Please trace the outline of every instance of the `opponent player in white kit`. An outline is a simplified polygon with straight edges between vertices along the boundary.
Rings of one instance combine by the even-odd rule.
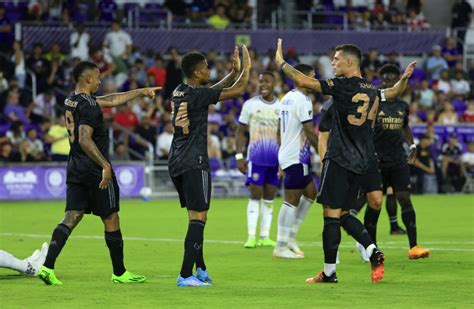
[[[278,144],[277,137],[280,103],[274,94],[275,82],[275,77],[272,72],[266,71],[259,75],[259,88],[260,94],[246,101],[243,106],[239,119],[239,125],[236,135],[236,143],[237,151],[236,158],[239,170],[247,176],[246,184],[250,189],[250,197],[247,208],[248,239],[244,246],[246,248],[254,248],[258,245],[275,247],[275,242],[269,238],[273,209],[273,199],[279,183],[278,172]],[[244,158],[243,151],[246,142],[245,133],[248,129],[250,137],[246,161]],[[261,208],[260,238],[257,242],[256,234],[259,212]]]
[[[297,245],[296,236],[300,226],[303,222],[311,205],[316,197],[316,189],[311,172],[311,158],[310,145],[317,149],[318,140],[313,127],[313,105],[306,91],[297,87],[285,95],[281,102],[280,121],[280,148],[278,154],[279,163],[284,173],[284,182],[285,194],[284,201],[279,213],[278,224],[277,243],[273,253],[274,257],[291,259],[304,258],[304,254]],[[310,65],[299,64],[294,67],[306,75],[314,77],[315,71]]]
[[[22,260],[17,258],[11,254],[3,250],[0,250],[0,268],[8,268],[22,273],[26,275],[33,276],[37,276],[40,268],[43,264],[47,255],[48,247],[48,243],[43,243],[41,250],[37,250],[29,257]]]

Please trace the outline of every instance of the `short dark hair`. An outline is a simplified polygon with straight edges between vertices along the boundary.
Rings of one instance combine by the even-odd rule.
[[[305,64],[300,63],[300,64],[295,65],[294,68],[299,71],[306,75],[307,75],[312,71],[314,71],[314,68],[312,66]]]
[[[85,71],[90,70],[98,69],[97,65],[91,62],[87,61],[80,61],[73,69],[73,76],[74,80],[76,83],[78,82],[80,77]]]
[[[275,78],[275,76],[273,72],[268,70],[261,72],[260,75],[266,75],[271,76],[274,80]]]
[[[359,64],[361,62],[362,56],[361,50],[355,45],[351,44],[342,44],[344,45],[340,45],[336,46],[335,51],[341,51],[345,54],[347,54],[355,56],[358,60]]]
[[[204,55],[198,52],[190,52],[183,57],[181,65],[183,73],[187,78],[191,77],[196,68],[196,67],[201,61],[205,61],[206,59]]]
[[[385,74],[389,74],[391,73],[396,75],[400,75],[400,71],[398,67],[396,65],[390,64],[386,64],[380,68],[379,72],[379,76],[383,76]]]

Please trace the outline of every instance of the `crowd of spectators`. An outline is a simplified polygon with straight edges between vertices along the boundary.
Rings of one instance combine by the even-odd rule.
[[[0,162],[61,161],[67,160],[69,145],[62,104],[66,96],[75,89],[71,74],[73,66],[81,60],[88,60],[97,64],[102,74],[102,82],[98,95],[150,86],[159,86],[163,88],[153,101],[143,97],[116,109],[103,109],[104,120],[113,129],[114,139],[112,160],[132,160],[152,156],[156,159],[166,160],[172,138],[171,112],[169,102],[173,89],[184,80],[180,68],[182,53],[173,47],[163,54],[141,50],[133,45],[133,39],[118,21],[113,21],[100,46],[91,46],[91,37],[82,23],[78,24],[70,37],[70,50],[62,50],[59,44],[44,46],[39,42],[30,50],[24,50],[21,42],[13,42],[10,49],[0,54]],[[402,97],[409,105],[411,125],[427,124],[427,135],[420,139],[420,147],[428,147],[429,151],[421,151],[417,169],[420,191],[430,191],[436,183],[436,190],[449,191],[451,187],[459,191],[459,183],[472,169],[472,154],[463,161],[463,153],[473,153],[474,146],[468,144],[474,140],[473,135],[437,135],[434,129],[435,125],[456,125],[462,123],[474,124],[474,62],[464,69],[462,55],[454,38],[448,37],[442,46],[433,46],[432,53],[419,64],[410,81],[410,85]],[[215,159],[216,167],[234,165],[236,124],[243,102],[258,93],[258,74],[265,70],[273,71],[277,79],[276,94],[280,98],[293,87],[293,83],[280,74],[273,58],[274,52],[260,54],[250,48],[253,68],[246,94],[240,99],[227,101],[210,108],[208,149],[211,159]],[[395,52],[380,56],[377,49],[372,47],[364,57],[361,67],[364,77],[376,86],[381,84],[378,71],[383,64],[390,63],[402,68],[400,62],[407,62]],[[215,83],[226,75],[231,65],[230,56],[209,51],[206,55],[211,71],[210,82]],[[331,63],[334,50],[329,50],[326,54],[306,56],[304,60],[315,67],[318,78],[333,78]],[[318,124],[321,106],[329,98],[311,94],[314,105],[314,124]],[[285,59],[292,64],[300,62],[297,50],[291,47],[286,53]],[[37,77],[33,80],[26,70],[32,70]],[[154,148],[154,154],[148,153],[149,142]],[[31,89],[36,87],[37,95],[33,98]],[[430,182],[430,176],[437,175],[435,182]]]

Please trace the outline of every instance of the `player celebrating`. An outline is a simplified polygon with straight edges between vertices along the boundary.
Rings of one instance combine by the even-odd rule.
[[[43,242],[41,250],[35,250],[33,254],[29,257],[22,260],[17,258],[11,254],[3,250],[0,250],[0,268],[8,268],[22,273],[29,276],[37,276],[39,271],[45,260],[48,249],[48,244]]]
[[[119,189],[108,155],[109,142],[108,135],[101,110],[102,107],[116,107],[140,96],[154,97],[156,91],[160,87],[139,89],[123,93],[112,94],[100,97],[92,96],[98,90],[100,83],[100,71],[94,63],[84,61],[77,64],[73,70],[73,77],[76,83],[75,93],[68,97],[65,101],[65,115],[71,149],[68,161],[67,172],[67,180],[66,209],[64,218],[53,232],[47,256],[44,265],[40,268],[39,278],[49,285],[63,285],[56,277],[54,270],[55,262],[70,234],[80,221],[85,213],[91,213],[102,218],[105,230],[104,235],[110,254],[113,266],[112,282],[121,283],[144,282],[146,277],[126,271],[123,260],[123,241],[119,221]]]
[[[284,201],[279,214],[278,223],[277,244],[272,255],[277,258],[286,258],[293,259],[304,258],[304,254],[297,245],[296,235],[309,210],[316,196],[316,189],[311,172],[311,159],[310,144],[317,149],[317,138],[313,126],[313,107],[311,99],[307,95],[307,90],[298,86],[283,97],[281,105],[279,132],[280,148],[278,154],[278,161],[284,173],[284,184],[285,192]],[[315,71],[311,66],[304,64],[299,64],[294,67],[307,76],[314,77]]]
[[[260,95],[247,100],[244,104],[239,119],[239,124],[236,134],[236,145],[237,151],[236,158],[239,170],[247,176],[246,184],[250,186],[250,197],[247,208],[248,239],[244,246],[246,248],[254,248],[258,245],[275,247],[275,242],[269,238],[273,209],[273,200],[279,182],[278,173],[278,143],[277,139],[278,121],[280,104],[274,93],[275,83],[275,77],[272,72],[266,71],[259,75],[259,85]],[[250,134],[250,141],[248,147],[247,162],[244,158],[243,151],[246,142],[245,134],[248,130]],[[256,232],[259,213],[259,208],[261,213],[260,240],[256,241]]]
[[[394,87],[379,91],[361,77],[360,67],[361,57],[361,51],[354,45],[344,45],[338,46],[332,63],[337,78],[325,81],[321,81],[307,76],[286,63],[283,58],[281,39],[279,41],[275,60],[287,76],[295,82],[297,86],[332,96],[334,105],[333,124],[323,168],[323,173],[318,202],[324,205],[323,247],[325,258],[324,271],[320,272],[316,277],[307,279],[307,283],[326,282],[337,282],[336,269],[336,256],[341,237],[340,226],[344,228],[348,233],[364,246],[372,264],[371,281],[376,282],[382,281],[384,274],[384,254],[378,250],[360,221],[356,217],[349,215],[349,209],[356,197],[357,187],[353,185],[358,175],[366,174],[375,157],[375,150],[372,140],[372,123],[366,120],[374,121],[379,102],[379,96],[382,100],[396,98],[405,88],[415,66],[414,62],[410,64],[400,80]]]
[[[416,148],[411,130],[408,124],[408,104],[400,99],[396,97],[386,102],[382,102],[378,111],[376,124],[374,141],[383,180],[384,189],[390,186],[392,187],[396,198],[400,204],[402,213],[402,220],[405,226],[409,242],[408,258],[413,259],[425,258],[429,256],[430,251],[417,245],[416,215],[410,197],[410,169],[408,164],[413,164],[416,158]],[[382,79],[382,85],[386,88],[393,87],[400,77],[400,72],[397,66],[387,64],[380,69],[379,74]],[[406,140],[410,145],[410,153],[407,159],[403,145]]]
[[[179,195],[181,207],[187,207],[189,220],[187,233],[184,244],[185,248],[183,261],[177,284],[179,286],[209,286],[211,282],[203,257],[203,234],[210,202],[211,194],[210,169],[207,148],[207,130],[208,106],[217,102],[241,96],[244,92],[248,81],[251,64],[247,48],[243,45],[243,69],[238,79],[231,87],[226,89],[234,80],[235,73],[239,74],[240,68],[240,61],[237,46],[234,51],[233,62],[233,71],[220,82],[210,88],[204,87],[208,82],[210,72],[206,59],[202,54],[194,52],[185,55],[182,60],[182,69],[187,79],[187,83],[179,85],[173,92],[172,105],[173,112],[172,121],[174,128],[174,134],[169,159],[169,172]],[[192,273],[194,264],[196,264],[196,277]]]

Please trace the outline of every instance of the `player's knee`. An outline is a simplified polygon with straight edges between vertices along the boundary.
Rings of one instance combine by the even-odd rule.
[[[61,223],[65,225],[72,231],[74,228],[81,220],[83,216],[84,212],[82,211],[66,211],[65,216]]]
[[[397,192],[396,195],[396,197],[402,208],[408,208],[412,207],[411,199],[410,197],[410,193],[408,192]]]
[[[327,207],[325,207],[323,211],[324,218],[325,217],[334,218],[340,218],[341,216],[341,209],[334,209]]]
[[[199,220],[205,222],[207,221],[207,211],[197,212],[199,211],[189,211],[188,214],[189,220]]]
[[[372,209],[379,210],[381,209],[382,205],[383,196],[381,192],[380,191],[380,195],[377,190],[377,193],[371,194],[369,196],[369,205]]]
[[[102,220],[104,224],[105,229],[107,232],[111,232],[116,231],[120,229],[120,225],[118,213],[116,212],[115,212],[110,215],[106,217],[102,217]]]

